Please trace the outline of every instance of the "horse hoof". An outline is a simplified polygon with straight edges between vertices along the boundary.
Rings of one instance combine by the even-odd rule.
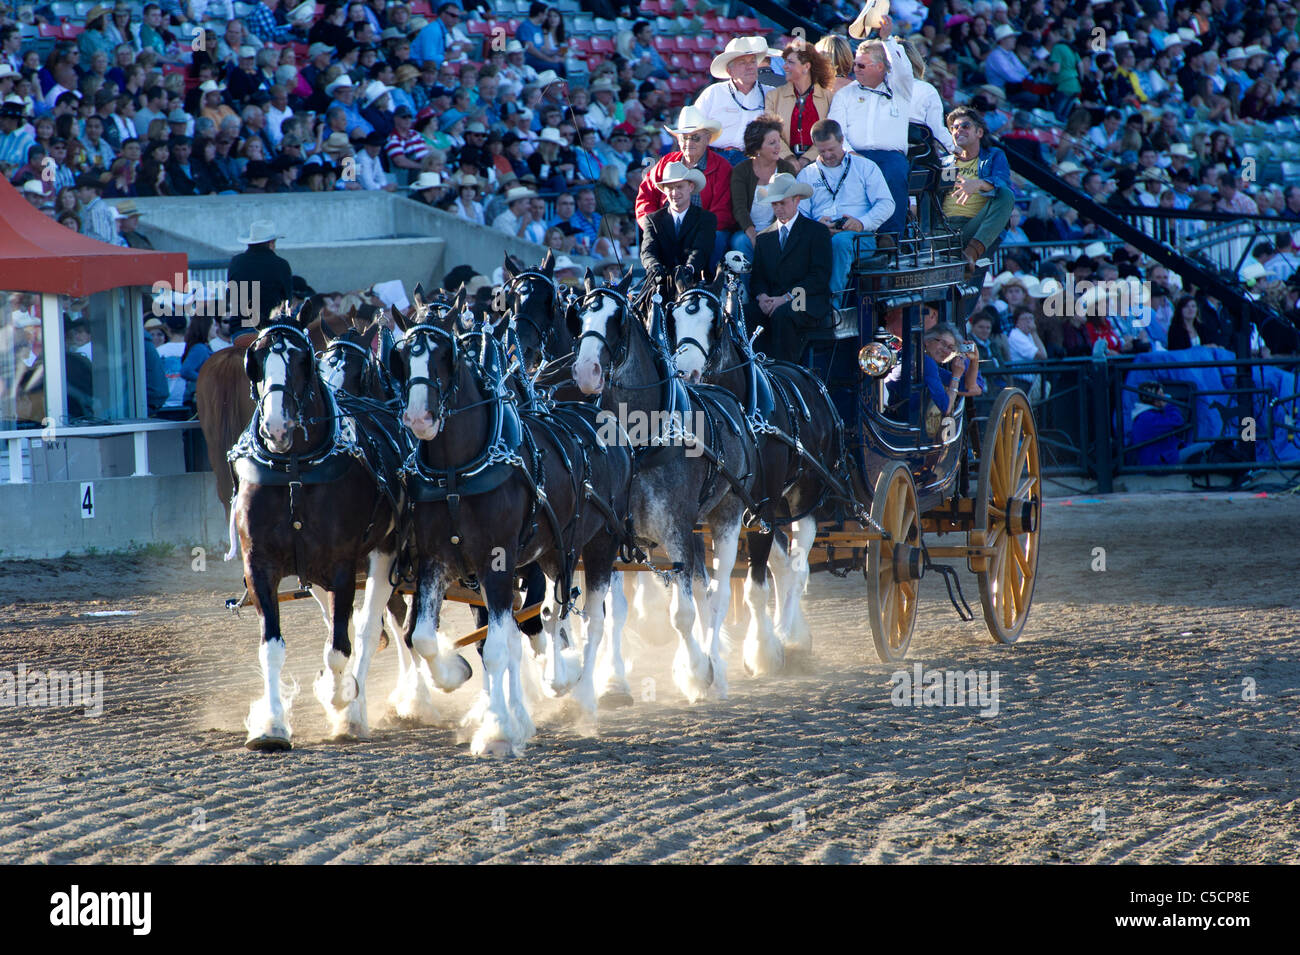
[[[481,755],[493,758],[504,759],[513,756],[513,748],[509,742],[505,740],[494,740],[485,744]]]
[[[625,690],[617,690],[604,693],[599,700],[600,707],[606,709],[619,709],[633,706],[635,701],[631,693]]]
[[[249,750],[263,752],[278,752],[292,749],[292,745],[289,739],[281,737],[268,735],[262,735],[247,740],[245,745]]]

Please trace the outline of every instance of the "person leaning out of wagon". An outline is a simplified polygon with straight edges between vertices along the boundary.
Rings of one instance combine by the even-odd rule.
[[[977,397],[984,393],[985,383],[979,372],[979,355],[975,344],[966,342],[951,326],[940,324],[925,332],[923,342],[926,354],[923,369],[928,394],[943,415],[951,415],[964,397]]]
[[[664,170],[658,185],[668,204],[647,217],[640,247],[640,255],[648,284],[673,278],[679,268],[686,268],[696,277],[704,276],[714,245],[717,221],[713,213],[692,203],[693,196],[705,187],[704,173],[681,162],[670,162]]]
[[[1010,168],[1005,154],[1001,149],[981,144],[988,127],[977,110],[959,106],[947,115],[947,124],[957,149],[954,164],[945,168],[941,181],[952,184],[943,201],[942,210],[951,225],[958,229],[964,247],[963,254],[971,268],[993,247],[1009,221],[1015,198],[1010,188]]]

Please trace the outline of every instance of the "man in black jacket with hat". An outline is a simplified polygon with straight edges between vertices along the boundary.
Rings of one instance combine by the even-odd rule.
[[[232,257],[227,276],[227,314],[237,314],[243,316],[246,325],[259,325],[279,303],[291,299],[293,286],[292,270],[288,262],[275,253],[275,242],[280,236],[270,220],[259,220],[253,222],[247,234],[238,239],[247,245],[247,250]]]
[[[697,277],[703,277],[713,251],[717,222],[715,214],[691,202],[692,195],[704,187],[706,181],[703,173],[680,162],[671,162],[666,167],[658,186],[667,199],[667,204],[647,217],[639,253],[649,283],[673,278],[678,268],[684,267]]]

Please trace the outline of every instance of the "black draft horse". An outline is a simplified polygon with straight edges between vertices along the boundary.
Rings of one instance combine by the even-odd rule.
[[[390,573],[396,554],[396,522],[401,508],[391,461],[379,450],[401,441],[395,416],[353,412],[322,381],[302,312],[295,322],[286,303],[272,313],[245,354],[245,366],[257,404],[251,422],[230,454],[237,482],[233,520],[242,546],[245,580],[261,619],[260,661],[264,685],[263,696],[249,707],[247,747],[260,750],[290,749],[292,733],[280,685],[285,653],[277,594],[280,580],[294,573],[302,585],[317,584],[328,592],[328,619],[331,635],[325,649],[325,664],[313,686],[336,737],[365,738],[369,732],[365,694],[366,675],[382,629],[383,610],[392,592]],[[363,568],[367,574],[363,605],[356,615],[356,653],[349,633],[358,573]]]
[[[521,636],[511,613],[517,569],[535,561],[558,586],[560,604],[567,604],[569,580],[579,554],[585,570],[584,608],[589,630],[582,671],[573,694],[589,718],[595,719],[594,657],[603,627],[603,604],[620,544],[632,467],[629,449],[600,443],[593,412],[584,426],[545,418],[516,406],[499,344],[491,334],[477,335],[477,348],[461,338],[457,327],[464,301],[463,291],[449,309],[436,310],[417,300],[416,319],[392,354],[391,367],[405,395],[403,422],[420,443],[405,468],[413,504],[412,526],[418,562],[416,595],[406,637],[415,652],[427,661],[437,686],[451,691],[467,679],[471,670],[448,637],[438,632],[441,604],[449,582],[457,578],[474,580],[487,607],[487,635],[483,645],[484,690],[466,722],[477,725],[470,746],[475,754],[518,754],[534,730],[520,680]],[[550,674],[558,690],[571,678],[558,670],[563,656],[556,645]]]

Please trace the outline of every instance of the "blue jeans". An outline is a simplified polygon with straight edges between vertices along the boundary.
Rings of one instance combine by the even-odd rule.
[[[832,233],[832,249],[833,259],[830,283],[831,291],[831,299],[833,307],[843,307],[842,299],[848,297],[840,294],[847,291],[846,287],[849,271],[852,264],[855,238],[859,233],[841,231]],[[869,235],[859,241],[863,250],[875,250],[875,237]]]
[[[747,158],[742,149],[727,148],[717,150],[733,167],[744,161]]]
[[[908,188],[909,166],[905,153],[891,150],[867,150],[859,153],[879,166],[895,204],[895,210],[891,217],[880,226],[879,232],[892,233],[901,238],[905,226],[908,207]]]

